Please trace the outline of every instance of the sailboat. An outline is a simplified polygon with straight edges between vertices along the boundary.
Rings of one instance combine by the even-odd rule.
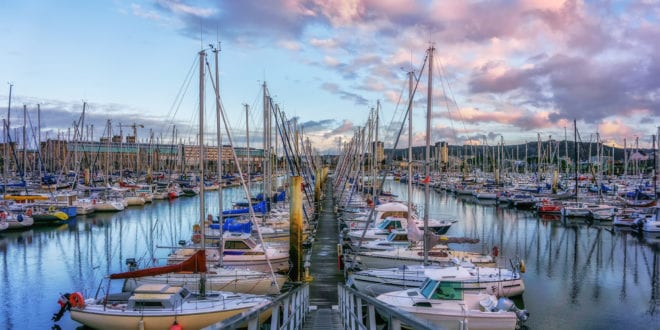
[[[75,292],[63,295],[59,301],[61,307],[60,312],[54,315],[53,319],[57,322],[68,309],[73,320],[95,329],[126,329],[130,328],[147,329],[165,329],[174,325],[187,329],[200,329],[258,306],[268,303],[270,299],[264,296],[218,291],[206,291],[207,273],[206,253],[203,236],[201,248],[186,260],[178,264],[111,274],[107,279],[126,279],[121,292],[87,299],[79,292]],[[198,292],[193,292],[184,286],[178,286],[161,283],[131,285],[130,279],[167,274],[189,272],[197,275],[199,283]],[[199,52],[200,70],[200,155],[203,155],[203,115],[204,66],[206,53],[203,49]],[[200,222],[204,222],[204,197],[202,184],[200,200]],[[271,315],[267,312],[259,316],[262,322]],[[203,165],[199,165],[202,178],[204,173]],[[200,157],[200,164],[203,164],[203,157]]]
[[[427,319],[443,329],[463,329],[469,327],[469,329],[516,329],[518,321],[525,322],[530,314],[526,311],[518,309],[510,299],[503,297],[499,298],[487,293],[470,293],[460,289],[461,283],[457,282],[444,280],[441,274],[427,273],[428,279],[418,288],[385,293],[378,296],[378,300],[419,317]]]
[[[61,311],[53,318],[56,322],[68,308],[73,320],[95,329],[127,329],[131,328],[148,329],[165,329],[177,323],[186,329],[200,329],[207,326],[270,301],[268,297],[219,291],[202,294],[193,292],[185,287],[158,283],[135,285],[134,279],[146,276],[152,276],[174,272],[193,272],[198,274],[206,272],[204,251],[201,250],[185,262],[175,265],[111,274],[108,279],[126,279],[121,292],[93,298],[86,299],[78,292],[64,294],[60,299]],[[262,317],[262,322],[270,316],[266,312]]]
[[[504,298],[497,299],[492,293],[482,291],[477,287],[478,292],[471,292],[465,289],[465,284],[473,279],[474,275],[459,266],[456,270],[449,268],[440,268],[424,270],[424,274],[427,278],[419,288],[385,293],[378,296],[378,300],[415,315],[429,320],[438,326],[448,329],[463,329],[468,327],[472,329],[516,329],[518,320],[525,321],[529,315],[526,311],[517,309],[511,300]],[[415,253],[409,249],[397,249],[395,253],[388,257],[372,258],[379,252],[367,252],[359,256],[364,259],[367,257],[373,261],[402,258],[397,262],[405,264],[412,261],[418,263],[423,260],[422,265],[426,265],[435,258],[442,257],[451,257],[452,250],[441,250],[438,254],[428,247],[435,245],[431,242],[434,235],[428,231],[421,233],[417,232],[417,228],[409,218],[408,233],[423,241],[423,251]],[[428,91],[426,137],[425,192],[425,205],[429,205],[429,188],[430,174],[429,157],[431,106],[432,94],[432,76],[434,47],[430,46],[427,52],[429,80]],[[461,262],[477,260],[490,256],[469,255],[465,252],[455,252],[468,255],[455,259]],[[428,224],[428,206],[424,211],[424,223]]]

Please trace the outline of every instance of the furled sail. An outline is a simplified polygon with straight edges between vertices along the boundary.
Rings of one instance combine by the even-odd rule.
[[[179,272],[188,272],[197,273],[206,272],[206,257],[205,250],[199,250],[188,259],[180,263],[166,266],[149,268],[126,272],[112,274],[108,277],[112,279],[118,279],[142,277],[149,276],[153,276],[170,273]]]

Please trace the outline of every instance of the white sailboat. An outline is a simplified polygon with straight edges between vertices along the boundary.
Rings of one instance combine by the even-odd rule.
[[[66,310],[70,310],[72,319],[89,327],[97,329],[126,329],[130,328],[147,329],[165,329],[174,325],[187,329],[200,329],[270,301],[268,297],[217,291],[207,291],[207,271],[206,252],[202,235],[201,247],[186,260],[178,264],[132,271],[110,275],[109,279],[127,279],[161,275],[171,273],[191,272],[196,274],[199,281],[198,292],[192,292],[184,286],[173,286],[166,284],[144,284],[134,287],[125,284],[121,293],[86,299],[78,292],[64,295],[60,300],[61,311],[52,318],[57,321]],[[200,154],[203,155],[204,81],[204,66],[206,54],[203,49],[199,52],[200,70]],[[203,193],[200,197],[200,223],[204,222],[204,197]],[[201,175],[203,178],[203,157],[199,157]],[[266,312],[261,315],[262,322],[271,315]]]
[[[384,293],[410,288],[419,288],[428,277],[427,272],[434,276],[444,278],[449,281],[459,283],[457,290],[472,293],[482,292],[500,296],[511,297],[521,295],[524,291],[524,283],[519,272],[501,268],[481,267],[468,264],[464,265],[448,266],[444,267],[417,265],[383,269],[370,269],[350,274],[348,282],[360,291],[373,296],[377,296]]]
[[[419,273],[400,272],[388,270],[366,272],[350,279],[368,286],[369,276],[373,274],[373,286],[368,289],[385,291],[390,284],[409,284],[406,280],[407,275],[417,279],[426,278],[419,288],[383,293],[377,296],[378,300],[420,317],[424,318],[443,328],[450,329],[516,329],[517,319],[526,320],[528,314],[521,310],[518,317],[514,311],[516,306],[508,299],[498,301],[496,297],[489,293],[496,293],[502,277],[481,288],[479,271],[486,268],[474,268],[475,263],[494,263],[492,256],[475,253],[451,250],[445,245],[437,246],[432,240],[440,238],[427,231],[421,233],[410,217],[407,229],[412,241],[416,241],[417,248],[398,248],[387,251],[358,252],[356,258],[370,268],[396,267],[402,265],[415,265],[416,269],[423,271],[423,276]],[[432,90],[433,46],[428,49],[428,70],[429,74],[427,114],[425,180],[425,205],[429,205],[430,173],[429,161],[430,129]],[[455,262],[455,266],[435,267],[426,267],[430,264]],[[423,223],[427,226],[429,219],[429,209],[425,206]],[[492,275],[502,273],[501,268],[483,271]],[[509,276],[512,283],[521,284],[519,276]]]
[[[443,329],[463,329],[469,327],[469,329],[516,329],[518,322],[527,320],[529,313],[525,310],[519,310],[510,299],[502,297],[498,299],[493,295],[485,293],[470,293],[461,289],[462,283],[453,281],[445,281],[441,275],[427,272],[428,279],[418,288],[391,292],[377,296],[378,300],[419,317],[429,320]]]

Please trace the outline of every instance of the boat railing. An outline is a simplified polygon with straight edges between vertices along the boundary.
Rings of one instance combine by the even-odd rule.
[[[270,325],[270,329],[301,329],[305,316],[309,310],[309,284],[302,284],[276,297],[269,303],[262,304],[242,313],[238,314],[219,322],[205,328],[207,330],[221,329],[225,330],[244,328],[247,323],[247,330],[255,330],[260,328],[259,320],[261,315],[271,309]]]
[[[378,311],[381,316],[386,315],[388,320],[384,320],[389,324],[388,330],[400,330],[404,324],[413,329],[442,329],[429,321],[418,318],[407,312],[395,308],[361,292],[340,283],[338,284],[339,302],[339,310],[341,314],[341,318],[345,329],[378,329],[376,315]]]

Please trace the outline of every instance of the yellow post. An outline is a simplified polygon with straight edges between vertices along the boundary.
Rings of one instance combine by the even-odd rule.
[[[301,282],[303,273],[302,262],[302,232],[303,224],[302,201],[302,177],[298,176],[292,176],[290,184],[290,241],[289,256],[292,266],[290,273],[292,282]]]
[[[320,212],[319,209],[320,204],[321,200],[321,172],[320,170],[316,170],[315,175],[315,184],[314,195],[317,212]]]
[[[326,165],[322,170],[322,184],[325,185],[328,176],[329,170],[329,169]]]

